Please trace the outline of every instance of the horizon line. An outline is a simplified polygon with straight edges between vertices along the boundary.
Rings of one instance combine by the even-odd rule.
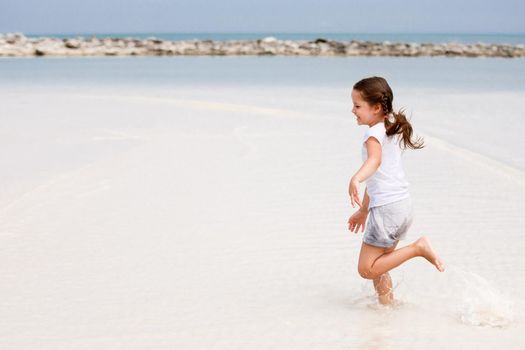
[[[525,35],[525,32],[462,32],[420,31],[422,32],[414,31],[409,32],[401,31],[394,31],[390,32],[380,31],[326,31],[194,31],[113,31],[84,31],[62,32],[34,32],[12,31],[8,31],[4,32],[0,32],[0,34],[17,33],[21,33],[25,35],[43,35],[79,35],[86,34],[90,35],[103,34],[183,34],[429,34],[433,35],[438,34],[486,35]]]

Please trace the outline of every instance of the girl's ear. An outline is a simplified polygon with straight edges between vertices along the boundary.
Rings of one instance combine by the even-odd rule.
[[[382,105],[380,103],[376,103],[373,107],[373,108],[374,113],[380,113],[378,112],[382,111]]]

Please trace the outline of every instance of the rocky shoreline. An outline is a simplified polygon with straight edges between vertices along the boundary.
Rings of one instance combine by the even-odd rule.
[[[20,33],[0,34],[0,57],[57,56],[204,56],[248,55],[259,56],[265,55],[270,56],[278,55],[283,56],[400,56],[406,57],[429,56],[470,57],[493,57],[516,58],[525,56],[525,45],[497,44],[478,43],[474,44],[448,43],[407,43],[375,42],[357,40],[347,41],[335,41],[321,38],[311,41],[303,41],[281,40],[271,37],[255,40],[241,40],[223,41],[201,40],[172,41],[153,38],[142,39],[132,38],[99,38],[95,37],[58,38],[45,37],[29,38]]]

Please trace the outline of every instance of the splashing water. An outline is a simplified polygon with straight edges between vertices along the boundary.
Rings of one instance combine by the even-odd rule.
[[[508,296],[504,295],[490,284],[487,280],[472,272],[466,271],[455,267],[449,268],[449,272],[454,274],[453,279],[459,284],[457,289],[462,291],[458,306],[459,318],[463,324],[475,326],[502,327],[508,326],[512,322],[514,317],[512,310],[514,302]]]
[[[379,303],[377,294],[374,288],[371,280],[362,280],[360,286],[360,290],[359,297],[355,299],[352,304],[358,306],[365,307],[369,309],[380,311],[388,311],[400,309],[406,304],[403,300],[398,297],[399,296],[395,297],[392,303],[384,305]],[[401,278],[400,280],[394,279],[392,289],[394,295],[397,295],[396,291],[400,285],[404,284],[405,278],[404,273],[400,276]]]
[[[514,302],[509,296],[503,294],[487,280],[476,273],[464,270],[447,264],[446,277],[440,281],[436,279],[433,290],[438,292],[440,296],[424,293],[422,297],[413,291],[401,298],[395,292],[398,287],[404,283],[405,277],[403,273],[400,280],[395,280],[393,288],[396,296],[392,305],[383,305],[379,303],[369,280],[362,283],[360,297],[354,301],[354,305],[378,311],[393,311],[403,309],[412,304],[411,300],[417,299],[416,305],[427,305],[441,299],[440,305],[447,305],[452,307],[446,309],[451,312],[453,318],[466,325],[472,326],[502,328],[510,325],[514,320],[513,310]]]

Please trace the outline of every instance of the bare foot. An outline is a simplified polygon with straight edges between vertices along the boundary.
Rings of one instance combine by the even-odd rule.
[[[421,257],[422,256],[431,263],[436,266],[437,269],[441,272],[445,271],[443,263],[434,251],[431,246],[430,241],[427,236],[423,236],[413,243],[419,249]]]

